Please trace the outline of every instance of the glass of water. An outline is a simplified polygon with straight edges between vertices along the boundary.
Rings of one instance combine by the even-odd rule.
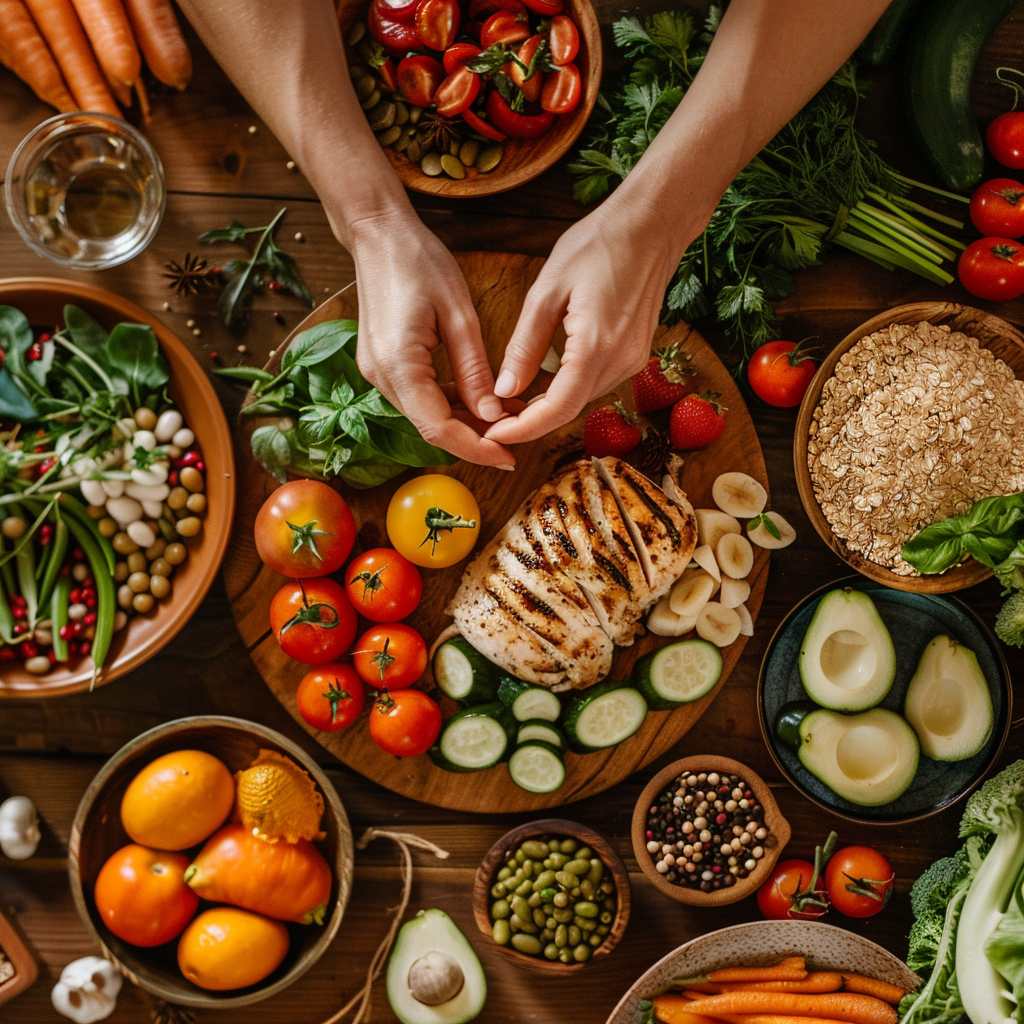
[[[20,143],[9,163],[5,185],[6,210],[25,242],[39,254],[65,266],[83,269],[104,269],[124,263],[140,253],[153,238],[161,222],[167,200],[162,164],[150,144],[135,128],[120,119],[102,114],[84,112],[59,115],[41,123]]]

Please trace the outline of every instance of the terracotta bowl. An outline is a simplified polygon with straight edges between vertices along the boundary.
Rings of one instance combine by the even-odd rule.
[[[721,906],[739,901],[756,890],[770,873],[791,836],[791,827],[782,815],[768,785],[748,767],[730,758],[711,755],[695,755],[672,763],[653,777],[641,794],[634,810],[631,833],[634,854],[643,873],[652,884],[668,897],[680,903],[704,907]],[[656,869],[654,859],[647,849],[646,825],[648,812],[660,794],[683,773],[717,772],[739,775],[745,780],[765,810],[765,822],[770,834],[763,844],[765,852],[754,871],[731,887],[707,893],[699,889],[678,885],[668,881]]]
[[[390,147],[384,150],[405,187],[420,193],[450,197],[479,197],[504,192],[532,180],[555,164],[572,146],[584,128],[597,100],[602,70],[602,51],[600,29],[595,11],[590,0],[565,0],[564,12],[573,19],[580,32],[580,49],[575,61],[581,75],[582,95],[578,106],[570,114],[557,116],[551,128],[541,137],[531,140],[509,138],[505,140],[502,160],[492,172],[482,174],[474,168],[468,169],[465,179],[455,180],[443,175],[431,178],[402,154]],[[343,35],[357,21],[365,20],[368,5],[366,0],[339,0],[337,7]]]
[[[198,440],[206,466],[206,492],[209,504],[202,534],[188,542],[188,559],[174,571],[172,595],[150,614],[133,616],[128,626],[114,635],[109,655],[96,685],[107,683],[141,665],[165,646],[183,628],[198,608],[218,572],[230,534],[235,499],[234,462],[230,432],[218,398],[206,374],[186,348],[161,321],[133,303],[101,288],[68,280],[44,278],[17,278],[0,281],[0,305],[10,305],[22,310],[34,325],[51,325],[61,322],[65,303],[79,305],[108,329],[123,320],[151,325],[172,372],[168,390]],[[0,676],[0,698],[57,696],[89,689],[92,673],[91,659],[83,658],[72,667],[62,667],[38,677],[23,670],[18,662],[6,663]]]
[[[833,532],[816,499],[807,462],[809,429],[826,380],[831,377],[841,356],[862,338],[895,323],[916,323],[924,320],[968,334],[1010,366],[1019,378],[1024,378],[1024,333],[1001,318],[974,308],[947,302],[920,302],[897,307],[878,314],[854,330],[835,347],[822,363],[807,389],[800,406],[794,436],[794,467],[798,490],[805,512],[822,540],[843,560],[854,569],[875,581],[897,589],[922,593],[946,593],[966,588],[984,580],[992,574],[988,568],[970,559],[940,575],[930,576],[901,576],[847,548],[846,543]]]
[[[809,969],[840,971],[871,976],[909,991],[917,988],[922,980],[893,954],[858,934],[820,922],[785,920],[749,922],[710,932],[682,945],[655,964],[632,985],[609,1016],[606,1024],[641,1024],[640,1002],[665,992],[676,977],[687,977],[730,966],[764,966],[776,963],[787,956],[804,955]]]
[[[12,965],[15,973],[5,981],[0,982],[0,1006],[32,985],[38,976],[38,966],[15,927],[0,912],[0,950]]]
[[[613,951],[624,933],[629,919],[631,898],[629,875],[621,859],[609,843],[594,831],[579,823],[562,819],[542,819],[522,825],[506,833],[488,852],[477,871],[472,895],[474,916],[479,929],[492,942],[492,923],[489,916],[490,890],[505,859],[524,840],[545,834],[559,838],[571,837],[590,847],[603,862],[615,885],[618,903],[617,911],[610,930],[603,943],[594,949],[589,962],[565,964],[522,953],[513,948],[493,943],[493,947],[508,960],[527,970],[546,975],[564,975],[578,971],[596,959],[604,957]]]
[[[166,1001],[192,1007],[215,1008],[247,1006],[280,992],[300,978],[324,953],[338,931],[351,891],[353,867],[353,842],[347,815],[333,786],[315,762],[290,740],[264,726],[226,716],[191,717],[163,724],[140,735],[115,754],[97,774],[79,804],[69,840],[69,877],[75,905],[91,936],[129,980]],[[200,749],[220,758],[233,773],[249,766],[262,748],[277,751],[294,760],[311,775],[324,798],[325,810],[321,827],[327,837],[316,845],[332,867],[334,877],[328,915],[323,926],[288,924],[290,948],[280,967],[260,983],[245,989],[218,992],[201,989],[184,978],[176,963],[177,940],[151,949],[130,946],[112,934],[101,921],[93,899],[94,883],[106,859],[131,841],[121,825],[120,804],[126,789],[138,772],[159,756],[180,749]]]

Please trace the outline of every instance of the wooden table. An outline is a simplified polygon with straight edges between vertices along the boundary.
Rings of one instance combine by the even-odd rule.
[[[38,983],[2,1009],[4,1024],[40,1024],[57,1020],[48,991],[66,962],[95,950],[73,908],[66,875],[67,836],[79,798],[105,759],[129,739],[157,723],[196,713],[232,714],[270,725],[302,745],[323,763],[347,808],[356,836],[369,824],[413,830],[452,852],[447,862],[418,854],[412,906],[445,908],[474,941],[488,975],[491,995],[481,1021],[600,1024],[631,982],[657,959],[696,934],[758,917],[753,900],[703,913],[665,900],[639,874],[628,839],[631,813],[642,786],[660,765],[686,753],[721,752],[739,758],[767,778],[793,827],[792,854],[807,856],[834,826],[846,842],[872,841],[888,854],[898,873],[897,893],[884,914],[863,924],[830,917],[903,955],[910,918],[907,890],[928,862],[954,849],[959,807],[918,825],[864,831],[819,810],[781,780],[761,739],[755,716],[755,688],[759,664],[775,627],[793,604],[816,587],[845,574],[845,568],[818,539],[801,511],[794,484],[791,453],[794,412],[773,410],[750,400],[768,466],[774,505],[799,531],[796,544],[773,555],[766,599],[752,642],[700,725],[656,765],[600,796],[569,807],[565,813],[595,828],[612,841],[633,872],[633,915],[623,943],[607,963],[562,982],[522,975],[495,955],[474,928],[468,899],[473,871],[494,839],[529,816],[458,814],[399,798],[332,761],[288,716],[256,674],[235,629],[222,588],[216,585],[193,622],[150,665],[91,694],[49,701],[8,701],[0,706],[0,796],[27,793],[41,811],[44,838],[37,856],[26,862],[0,861],[0,907],[15,918],[42,967]],[[252,324],[241,340],[218,325],[213,297],[173,300],[160,275],[165,261],[195,250],[198,233],[238,220],[263,225],[284,204],[289,210],[281,233],[318,301],[352,280],[352,262],[332,237],[321,207],[301,174],[286,169],[287,155],[192,37],[197,75],[186,94],[156,96],[149,136],[164,160],[170,192],[166,218],[151,248],[130,264],[105,273],[71,274],[126,295],[164,318],[205,364],[261,363],[304,313],[292,302],[269,294],[258,300]],[[356,857],[354,894],[340,932],[330,951],[301,982],[274,999],[241,1011],[197,1013],[197,1020],[235,1024],[318,1024],[358,989],[385,926],[381,912],[399,901],[396,849],[379,841]],[[567,225],[585,212],[571,197],[571,178],[561,166],[510,196],[459,202],[417,197],[414,201],[429,226],[453,249],[502,249],[545,256]],[[907,274],[891,274],[849,257],[799,274],[795,294],[779,306],[783,337],[815,337],[827,348],[880,308],[931,297],[973,301],[956,285],[941,290]],[[893,73],[875,74],[876,87],[865,102],[864,124],[885,155],[911,176],[928,177],[907,143]],[[1024,44],[1024,7],[1004,23],[983,54],[974,79],[977,114],[984,122],[1008,107],[1009,94],[993,82],[996,66],[1018,63]],[[47,112],[15,78],[0,69],[0,159],[5,165],[15,145]],[[0,277],[63,272],[30,253],[5,220],[0,226]],[[111,1024],[149,1021],[155,1003],[144,993],[126,985]],[[998,604],[999,587],[990,580],[965,596],[991,622]],[[373,993],[372,1021],[393,1020],[381,983]],[[1003,759],[1007,763],[1022,754],[1021,723],[1015,721]],[[1024,323],[1024,300],[990,307],[1015,323]],[[597,0],[609,55],[608,25],[624,8]],[[240,396],[217,381],[218,390],[231,414]],[[722,333],[702,324],[707,339],[728,353]],[[1013,674],[1024,672],[1024,656],[1007,651]],[[632,10],[659,10],[666,0],[644,0]],[[194,319],[202,334],[193,338],[185,320]],[[300,230],[306,243],[289,241]]]

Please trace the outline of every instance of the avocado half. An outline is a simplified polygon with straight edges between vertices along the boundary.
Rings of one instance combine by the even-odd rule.
[[[821,707],[839,711],[860,711],[875,706],[884,699],[895,681],[896,663],[895,651],[890,635],[870,597],[861,591],[847,588],[829,592],[820,601],[803,639],[799,656],[799,671],[806,693]]]
[[[941,761],[958,761],[972,757],[984,747],[993,732],[994,716],[990,689],[974,652],[946,635],[938,635],[931,640],[924,651],[909,685],[905,700],[904,713],[919,739],[922,752],[928,757]]]
[[[402,926],[396,938],[388,964],[386,982],[388,1000],[395,1014],[403,1024],[464,1024],[476,1018],[483,1009],[487,993],[486,979],[477,955],[464,935],[447,914],[438,909],[423,910]]]

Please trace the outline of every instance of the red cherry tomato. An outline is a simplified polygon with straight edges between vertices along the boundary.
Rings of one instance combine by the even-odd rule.
[[[446,49],[442,56],[444,74],[452,74],[461,66],[481,53],[480,48],[471,43],[462,42],[454,44]]]
[[[423,45],[433,50],[442,51],[448,48],[456,39],[461,19],[461,12],[457,0],[420,0],[416,10],[415,25],[416,31]]]
[[[444,69],[436,59],[427,55],[417,55],[403,58],[399,63],[397,70],[398,87],[405,99],[418,106],[423,107],[431,103],[435,92],[444,78]]]
[[[751,357],[747,370],[748,382],[757,396],[770,405],[781,408],[787,408],[799,405],[807,388],[817,369],[817,364],[808,356],[800,352],[799,346],[792,342],[784,341],[773,341],[760,346]]]
[[[395,622],[407,617],[418,606],[422,592],[421,576],[417,567],[393,548],[376,548],[359,555],[350,563],[345,572],[346,592],[354,608],[370,621],[381,623]]]
[[[540,136],[550,129],[554,119],[554,114],[547,111],[531,116],[513,111],[495,88],[487,94],[486,109],[489,121],[497,129],[507,135],[516,138],[532,139]]]
[[[356,527],[353,515],[344,499],[327,484],[313,480],[292,480],[277,488],[266,500],[260,509],[255,524],[255,536],[257,551],[262,561],[272,570],[293,578],[307,578],[327,575],[336,571],[344,564],[354,543]]]
[[[407,23],[412,23],[415,18],[415,12],[420,0],[380,0],[386,9],[386,14],[392,19]]]
[[[384,86],[387,91],[392,92],[398,91],[398,78],[395,64],[392,58],[388,57],[375,69]]]
[[[1011,111],[998,116],[990,124],[986,133],[986,143],[991,154],[1001,164],[1012,169],[1024,169],[1024,111]]]
[[[500,10],[504,10],[512,12],[525,14],[527,10],[526,5],[520,0],[470,0],[468,8],[468,19],[486,21],[490,16]]]
[[[961,284],[972,294],[984,299],[999,301],[1015,298],[1024,293],[1024,249],[1019,242],[1007,238],[989,237],[973,242],[961,255],[958,265],[958,274]]]
[[[435,742],[442,726],[442,717],[438,704],[420,690],[408,689],[393,693],[383,693],[370,709],[369,730],[372,739],[386,752],[399,757],[413,756],[426,752]]]
[[[568,114],[579,105],[582,93],[581,78],[577,67],[573,62],[563,65],[545,76],[541,98],[541,105],[544,110],[556,114]]]
[[[527,102],[535,103],[539,101],[544,78],[543,72],[537,68],[527,78],[528,70],[523,69],[517,61],[510,61],[504,69],[519,88]],[[526,40],[519,48],[516,55],[518,59],[528,69],[541,44],[545,42],[544,37],[536,33]]]
[[[475,100],[480,90],[480,76],[462,66],[443,80],[433,96],[433,101],[436,105],[438,113],[451,118],[465,112]]]
[[[479,117],[471,110],[471,109],[467,109],[461,114],[464,120],[470,129],[490,140],[495,141],[502,141],[507,137],[504,133],[499,131],[494,127]]]
[[[973,194],[970,201],[970,216],[974,225],[982,235],[1017,238],[1024,234],[1024,184],[1009,178],[996,178],[982,184]]]
[[[287,655],[303,663],[317,665],[336,660],[344,654],[352,644],[357,628],[357,616],[342,587],[332,579],[320,578],[287,583],[275,594],[270,607],[270,624],[278,643]]]
[[[331,662],[320,666],[307,673],[300,682],[296,694],[296,700],[299,712],[307,723],[320,731],[336,731],[346,727],[358,718],[365,703],[366,687],[351,665]]]
[[[528,8],[532,11],[543,16],[548,17],[559,14],[564,8],[563,0],[524,0]]]
[[[567,64],[575,60],[580,46],[580,36],[576,25],[569,16],[562,14],[551,19],[549,38],[549,45],[552,62],[559,66]]]
[[[528,17],[525,13],[519,13],[501,10],[489,17],[482,27],[480,39],[481,47],[486,50],[491,46],[497,44],[507,45],[527,39],[531,34]]]
[[[822,916],[827,910],[827,897],[820,876],[812,894],[809,890],[814,868],[809,861],[792,859],[779,862],[770,876],[760,887],[757,894],[758,906],[765,917],[772,920],[795,919],[811,919]],[[805,894],[804,898],[797,894]]]
[[[400,690],[409,687],[423,675],[427,664],[427,645],[417,631],[402,623],[376,626],[362,635],[357,642],[353,654],[353,664],[360,677],[372,687],[378,689]]]
[[[874,916],[885,907],[891,895],[895,878],[895,874],[888,860],[874,849],[863,846],[852,846],[837,851],[829,860],[825,874],[825,883],[828,896],[833,906],[847,917],[862,918]]]
[[[393,56],[401,57],[410,50],[420,47],[420,40],[414,25],[397,19],[390,14],[389,9],[383,0],[373,0],[367,13],[367,27],[372,38],[382,46],[386,52]]]

